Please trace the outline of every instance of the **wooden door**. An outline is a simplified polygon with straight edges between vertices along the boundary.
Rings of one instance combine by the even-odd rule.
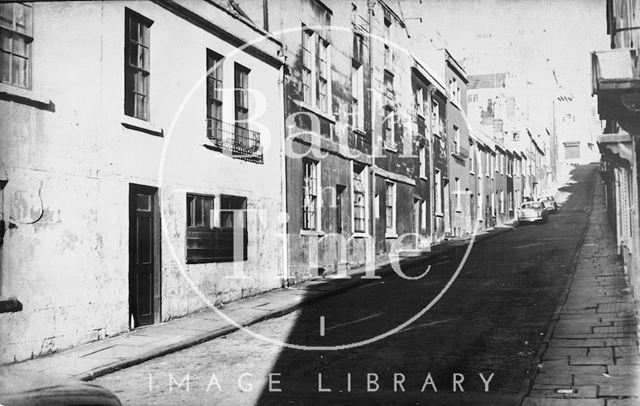
[[[130,313],[133,321],[131,327],[137,327],[142,325],[153,324],[157,314],[159,319],[159,271],[160,267],[159,244],[159,217],[157,207],[157,188],[131,184],[129,196],[129,290]]]

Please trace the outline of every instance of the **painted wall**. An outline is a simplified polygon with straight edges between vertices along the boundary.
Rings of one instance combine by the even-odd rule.
[[[459,237],[469,235],[472,230],[469,196],[466,192],[471,190],[469,175],[468,160],[470,146],[469,141],[469,134],[466,110],[467,100],[466,77],[462,76],[452,65],[448,60],[445,64],[445,76],[447,85],[455,78],[460,90],[460,102],[458,103],[450,93],[447,104],[447,123],[449,155],[448,159],[450,184],[451,230],[452,236]],[[459,147],[460,153],[456,153],[454,144],[455,128],[459,130]],[[459,191],[456,188],[456,178],[459,179]],[[460,191],[459,204],[457,204],[458,192]]]
[[[281,177],[282,123],[281,103],[265,101],[281,94],[278,69],[244,53],[234,53],[235,47],[154,3],[85,2],[81,3],[34,3],[33,90],[17,90],[5,85],[2,91],[23,93],[31,99],[51,101],[56,111],[43,110],[16,102],[0,101],[0,116],[13,118],[0,121],[3,135],[0,152],[10,180],[4,192],[4,202],[16,227],[8,231],[4,238],[1,295],[18,297],[25,307],[21,312],[0,315],[0,362],[20,360],[129,330],[128,287],[128,192],[130,183],[158,186],[163,228],[161,320],[182,316],[207,306],[192,289],[187,277],[204,296],[213,302],[227,301],[279,287],[283,278],[283,225],[279,218],[283,206]],[[249,102],[260,115],[254,124],[264,143],[264,165],[234,159],[203,147],[207,142],[204,74],[206,70],[206,47],[227,56],[223,73],[225,87],[233,87],[233,61],[252,69],[248,80],[258,96]],[[249,252],[242,272],[250,278],[234,278],[233,263],[185,264],[186,196],[188,192],[247,196],[248,208],[262,213],[257,217],[248,216]],[[155,22],[151,28],[150,123],[124,116],[124,81],[123,62],[125,5]],[[223,27],[241,27],[231,15],[211,5],[206,11]],[[232,90],[225,92],[223,120],[232,121]],[[134,124],[145,129],[162,132],[163,137],[125,128],[122,123]],[[267,41],[262,49],[275,56],[276,43]],[[59,30],[73,20],[73,30]]]

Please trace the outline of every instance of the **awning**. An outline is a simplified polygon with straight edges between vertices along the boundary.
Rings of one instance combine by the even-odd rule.
[[[617,120],[626,131],[633,133],[640,131],[639,121],[640,117],[640,61],[637,49],[630,48],[621,48],[604,51],[592,52],[592,80],[593,94],[598,94],[598,112],[602,120]]]

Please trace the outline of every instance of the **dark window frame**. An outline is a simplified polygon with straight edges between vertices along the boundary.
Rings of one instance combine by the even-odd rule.
[[[366,206],[367,202],[366,199],[367,193],[366,170],[367,166],[363,165],[354,164],[353,171],[353,192],[354,196],[353,201],[353,212],[354,232],[359,233],[366,233]],[[359,195],[362,199],[357,199]]]
[[[250,69],[238,63],[234,63],[234,122],[236,129],[236,142],[240,142],[239,137],[241,132],[248,130],[249,106],[248,86]]]
[[[185,255],[187,264],[244,261],[248,259],[247,198],[242,196],[222,195],[217,199],[212,195],[192,193],[186,193],[186,238]],[[205,224],[204,214],[202,223],[198,224],[194,221],[196,213],[192,212],[197,206],[197,199],[212,201],[210,215],[219,216],[220,220],[219,226],[214,226],[209,216],[209,226]],[[243,227],[236,228],[223,225],[223,217],[230,212],[234,213],[236,209],[244,211],[244,222]],[[242,238],[242,258],[236,258],[234,248],[238,237]],[[226,208],[224,203],[230,201],[241,202],[242,209]],[[199,206],[204,209],[204,203]]]
[[[301,68],[301,85],[302,101],[310,105],[313,105],[312,82],[312,64],[314,40],[313,42],[314,34],[313,30],[307,29],[303,23],[301,33],[302,37],[301,48],[302,55]]]
[[[318,218],[319,212],[319,202],[320,196],[318,184],[319,180],[319,162],[307,158],[303,158],[302,183],[303,188],[302,193],[302,229],[310,231],[318,231],[319,227],[319,222]],[[313,171],[307,171],[307,167],[313,168]]]
[[[385,183],[385,226],[386,232],[395,232],[396,228],[396,221],[397,217],[396,208],[396,199],[397,187],[395,182],[390,181],[386,180]]]
[[[150,122],[150,29],[154,22],[129,8],[125,8],[125,15],[124,34],[125,42],[124,63],[125,87],[125,103],[124,107],[125,115]],[[135,37],[131,36],[134,23],[135,25]],[[135,55],[136,62],[132,64],[131,57]]]
[[[206,101],[207,137],[214,142],[214,148],[222,149],[223,139],[222,117],[223,99],[223,65],[224,57],[216,52],[206,49]]]
[[[5,43],[5,38],[9,47],[5,48],[0,45],[0,82],[10,85],[26,89],[31,89],[32,85],[32,52],[31,48],[34,40],[33,27],[33,9],[30,4],[22,3],[4,3],[0,5],[0,10],[7,10],[11,7],[11,17],[10,21],[4,21],[0,13],[0,44]],[[23,24],[18,23],[16,15],[16,11],[19,7],[23,7],[24,15]],[[14,69],[19,71],[20,82],[14,76]],[[19,52],[16,46],[16,42],[22,44],[22,48]],[[17,64],[17,61],[22,61],[23,65]],[[4,79],[5,74],[9,77]]]

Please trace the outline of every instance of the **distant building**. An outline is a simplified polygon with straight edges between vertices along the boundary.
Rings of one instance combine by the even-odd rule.
[[[552,106],[552,102],[547,103],[540,100],[550,100],[554,96],[521,85],[522,80],[508,73],[493,73],[495,74],[469,75],[468,104],[469,120],[477,124],[499,144],[503,145],[507,150],[496,151],[495,162],[496,171],[500,175],[497,179],[500,183],[496,192],[500,197],[503,190],[507,196],[506,200],[508,206],[508,191],[505,172],[508,166],[505,156],[510,145],[513,152],[526,152],[527,156],[525,167],[528,178],[522,191],[526,197],[536,198],[552,189],[557,177],[555,160],[556,155],[550,154],[550,147],[555,141],[553,129],[553,108],[538,107],[537,104]],[[497,204],[500,209],[500,201],[498,197]],[[532,120],[538,118],[540,122]]]
[[[463,68],[449,52],[445,50],[445,78],[448,88],[447,118],[448,146],[449,154],[448,161],[450,184],[450,198],[451,236],[460,237],[470,235],[473,230],[471,219],[475,204],[471,189],[469,174],[469,134],[467,114],[467,87],[468,79]]]

